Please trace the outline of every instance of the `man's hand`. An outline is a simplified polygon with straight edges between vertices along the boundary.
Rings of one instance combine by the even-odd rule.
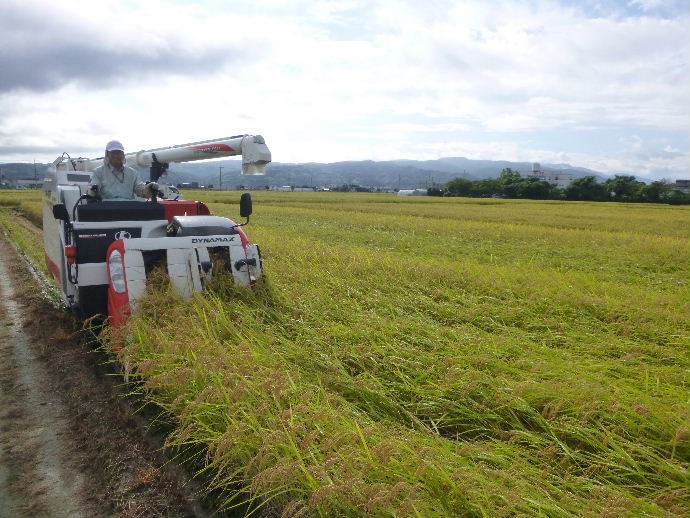
[[[91,198],[98,199],[100,199],[99,188],[97,185],[91,185],[87,191],[86,190],[86,195]]]
[[[146,185],[151,195],[156,195],[160,192],[160,188],[158,184],[155,182],[148,182]]]

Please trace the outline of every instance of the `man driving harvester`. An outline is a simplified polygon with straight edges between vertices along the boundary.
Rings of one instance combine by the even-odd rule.
[[[114,140],[107,143],[102,165],[95,170],[92,176],[91,185],[88,194],[92,197],[107,200],[133,200],[137,197],[146,198],[156,194],[159,190],[158,184],[154,182],[145,183],[140,180],[136,171],[125,164],[124,146],[118,141]]]

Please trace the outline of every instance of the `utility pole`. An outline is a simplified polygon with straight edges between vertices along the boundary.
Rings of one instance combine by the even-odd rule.
[[[37,180],[37,176],[36,165],[35,158],[33,161],[34,177],[35,182]]]
[[[222,172],[223,166],[219,166],[219,190],[222,190]]]

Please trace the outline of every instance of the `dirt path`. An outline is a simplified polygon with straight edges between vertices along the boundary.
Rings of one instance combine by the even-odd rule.
[[[204,516],[208,514],[194,497],[197,487],[160,452],[161,440],[147,432],[145,420],[137,416],[119,394],[116,378],[108,375],[108,368],[102,365],[104,359],[84,344],[83,333],[77,332],[68,315],[54,308],[37,295],[39,289],[10,245],[0,235],[0,518],[20,516],[90,517],[107,516]]]
[[[65,456],[70,450],[65,443],[68,432],[66,413],[60,401],[46,391],[42,381],[46,376],[43,365],[38,361],[30,346],[30,339],[25,332],[21,309],[16,299],[16,292],[5,261],[0,261],[0,310],[3,327],[0,331],[0,388],[0,454],[3,475],[0,482],[0,500],[7,502],[0,510],[0,515],[15,516],[22,514],[47,514],[49,510],[53,516],[92,516],[98,513],[87,503],[82,501],[80,495],[84,493],[84,478],[82,473],[70,469]]]

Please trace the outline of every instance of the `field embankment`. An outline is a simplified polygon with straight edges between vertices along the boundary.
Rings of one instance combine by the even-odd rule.
[[[287,514],[463,516],[530,515],[686,515],[690,509],[690,354],[690,209],[670,206],[457,199],[404,199],[383,195],[257,193],[249,236],[262,247],[268,281],[255,293],[240,292],[221,282],[213,292],[184,303],[163,289],[151,294],[132,324],[132,338],[125,350],[148,396],[180,422],[169,443],[203,445],[214,486],[225,492],[227,507],[248,500],[256,507],[267,501]],[[238,193],[198,193],[216,214],[236,217]]]
[[[108,364],[108,357],[95,349],[92,334],[78,326],[66,311],[54,307],[41,292],[46,288],[38,283],[6,236],[10,235],[32,261],[42,259],[41,230],[19,214],[26,214],[19,204],[7,205],[0,190],[0,517],[33,516],[105,517],[186,516],[207,516],[194,493],[197,487],[160,451],[161,439],[151,430],[160,428],[154,422],[136,415],[123,387]]]

